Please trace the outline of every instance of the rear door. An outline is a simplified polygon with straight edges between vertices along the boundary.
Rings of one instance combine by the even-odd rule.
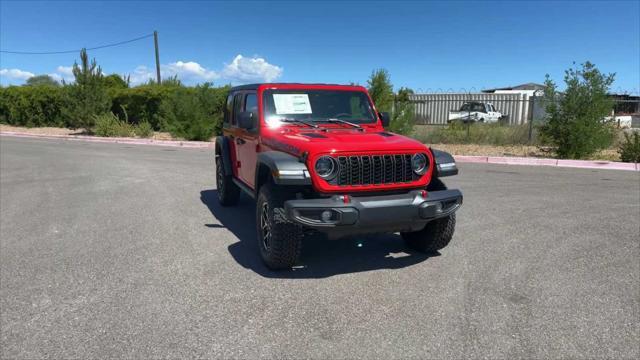
[[[239,178],[253,189],[255,180],[255,173],[257,158],[258,134],[259,121],[257,116],[255,116],[255,126],[251,129],[243,129],[238,126],[235,135],[235,143],[238,166]],[[241,99],[236,116],[241,112],[253,112],[258,115],[258,105],[256,91],[241,92]],[[238,119],[236,118],[236,124],[238,124]]]
[[[240,174],[238,168],[239,164],[237,144],[236,140],[239,131],[238,126],[238,113],[241,111],[242,107],[243,94],[237,93],[232,93],[228,95],[225,111],[223,126],[223,133],[229,140],[229,147],[233,173],[234,177],[239,178]]]

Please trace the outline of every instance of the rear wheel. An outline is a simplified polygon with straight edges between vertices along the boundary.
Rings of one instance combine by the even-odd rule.
[[[237,204],[239,199],[240,193],[240,188],[234,183],[232,179],[232,175],[225,175],[223,161],[221,155],[216,155],[216,180],[217,192],[219,203],[223,206],[232,206]]]
[[[290,193],[279,187],[269,183],[261,187],[258,195],[256,207],[256,215],[257,235],[259,251],[262,258],[267,267],[274,270],[283,269],[288,269],[295,265],[300,255],[303,232],[301,227],[289,221],[284,214],[284,202],[292,197]]]

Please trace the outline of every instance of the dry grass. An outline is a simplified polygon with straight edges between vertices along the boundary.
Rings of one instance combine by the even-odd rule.
[[[16,132],[39,135],[87,135],[87,132],[83,129],[70,129],[66,128],[46,127],[38,127],[34,128],[20,127],[3,124],[0,124],[0,131]],[[172,137],[170,133],[166,132],[154,132],[154,134],[151,138],[157,140],[183,140],[181,139],[177,139]]]
[[[472,125],[467,133],[466,125],[455,124],[447,126],[416,126],[413,136],[420,141],[429,144],[433,144],[434,148],[440,149],[456,155],[501,156],[555,158],[557,154],[549,147],[542,146],[538,143],[537,132],[534,127],[531,142],[528,138],[529,129],[527,124],[516,126],[502,126],[495,124]],[[620,161],[620,157],[617,151],[618,145],[622,136],[621,131],[611,147],[593,154],[589,159],[594,160]]]
[[[555,158],[554,152],[547,148],[535,146],[523,145],[507,145],[503,146],[491,145],[461,144],[429,144],[430,147],[448,152],[454,155],[500,156],[521,157]],[[616,149],[609,148],[592,155],[591,160],[621,161]]]
[[[501,156],[524,157],[538,157],[552,158],[556,155],[551,151],[542,147],[527,145],[505,145],[501,146],[493,145],[463,144],[428,144],[434,148],[448,152],[455,155]],[[85,135],[84,129],[73,129],[48,127],[34,128],[18,127],[2,124],[0,124],[0,131],[6,131],[45,135]],[[591,160],[598,160],[621,161],[616,149],[612,148],[601,151],[593,156]],[[154,132],[153,139],[160,140],[183,140],[172,137],[171,134],[164,132]]]
[[[32,128],[22,127],[0,124],[0,131],[15,132],[42,135],[82,135],[86,134],[85,129],[70,129],[66,128],[46,127],[38,127]]]

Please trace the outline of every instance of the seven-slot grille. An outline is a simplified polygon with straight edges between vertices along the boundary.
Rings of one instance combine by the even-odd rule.
[[[337,156],[338,166],[337,185],[344,186],[359,185],[398,183],[410,182],[414,180],[414,175],[412,170],[411,161],[412,154],[396,154],[394,155],[373,155],[341,156]]]

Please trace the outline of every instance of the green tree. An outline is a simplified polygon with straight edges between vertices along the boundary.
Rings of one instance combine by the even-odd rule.
[[[405,135],[409,135],[413,132],[415,113],[414,105],[410,102],[409,95],[415,93],[411,89],[402,87],[398,91],[397,95],[395,95],[395,101],[392,118],[390,123],[389,130],[393,132]]]
[[[369,94],[370,94],[378,111],[383,112],[391,112],[393,107],[394,100],[393,87],[387,70],[383,69],[374,70],[367,81]]]
[[[105,86],[109,89],[123,89],[128,88],[128,82],[119,75],[117,74],[111,74],[103,78]]]
[[[101,68],[97,64],[94,58],[90,63],[85,49],[84,48],[80,53],[80,64],[75,62],[72,70],[75,80],[73,84],[66,86],[67,92],[67,105],[65,111],[70,126],[76,128],[84,128],[90,131],[94,124],[95,116],[104,114],[108,112],[111,105],[111,101],[108,95],[104,79]]]
[[[585,158],[599,150],[609,147],[613,142],[615,134],[612,122],[604,120],[610,114],[613,107],[613,102],[607,95],[609,88],[613,82],[615,74],[603,74],[591,62],[586,62],[579,68],[570,68],[565,71],[564,81],[567,87],[564,93],[558,93],[556,85],[547,74],[545,82],[545,96],[547,116],[547,122],[539,128],[543,140],[556,146],[557,155],[561,158]]]
[[[25,85],[28,86],[52,86],[57,87],[61,85],[49,75],[37,75],[27,79]]]

